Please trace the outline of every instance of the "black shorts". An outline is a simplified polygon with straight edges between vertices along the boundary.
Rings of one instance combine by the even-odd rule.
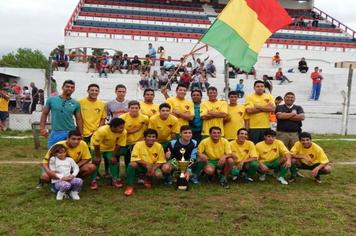
[[[4,111],[0,111],[0,121],[4,122],[5,121],[8,119],[9,115],[9,113]]]

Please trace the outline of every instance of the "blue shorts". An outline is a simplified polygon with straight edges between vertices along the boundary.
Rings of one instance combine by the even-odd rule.
[[[0,121],[5,122],[7,120],[9,116],[9,112],[1,111],[0,112]]]
[[[60,141],[66,140],[68,136],[69,131],[58,131],[52,130],[49,136],[48,140],[48,144],[47,146],[49,150],[54,144],[55,144]]]

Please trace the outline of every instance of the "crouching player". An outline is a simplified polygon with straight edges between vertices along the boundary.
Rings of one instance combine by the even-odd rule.
[[[164,171],[171,173],[179,170],[178,167],[178,161],[182,160],[182,155],[181,150],[183,149],[185,150],[184,155],[184,159],[190,162],[189,166],[185,174],[187,181],[191,180],[195,184],[199,183],[197,174],[192,175],[192,169],[194,169],[194,165],[197,158],[197,141],[192,139],[192,131],[191,127],[187,125],[183,125],[180,129],[180,138],[175,140],[171,140],[168,144],[166,153],[167,163],[164,167],[169,167]],[[171,178],[166,178],[167,180],[164,184],[172,184]]]
[[[225,188],[229,188],[227,178],[230,174],[235,176],[239,173],[233,173],[234,160],[232,155],[231,148],[229,142],[225,139],[221,137],[221,128],[214,126],[209,129],[209,137],[202,140],[198,147],[198,153],[197,174],[202,170],[198,168],[203,168],[204,172],[209,176],[214,176],[216,169],[221,185]]]
[[[259,171],[263,173],[260,176],[260,181],[264,181],[266,177],[266,173],[271,169],[275,170],[278,174],[277,180],[284,185],[289,185],[285,178],[286,175],[291,165],[291,154],[281,140],[275,140],[276,132],[272,130],[266,130],[264,136],[264,140],[256,144],[256,149],[259,156],[258,159],[260,163]]]
[[[98,189],[98,185],[96,179],[99,169],[101,158],[108,160],[110,173],[112,180],[112,184],[114,188],[121,188],[123,185],[119,177],[118,156],[121,147],[126,147],[126,141],[127,133],[124,128],[125,122],[122,118],[113,118],[108,125],[101,126],[93,135],[91,139],[91,148],[93,155],[93,162],[96,166],[96,171],[92,175],[92,180],[90,188],[94,190]]]
[[[167,166],[161,169],[166,161],[162,145],[156,142],[158,135],[156,130],[152,129],[148,129],[144,131],[144,141],[140,141],[136,143],[132,151],[131,157],[131,161],[127,169],[127,186],[123,194],[130,197],[134,192],[133,184],[134,184],[136,174],[145,174],[144,186],[147,188],[151,188],[151,181],[153,177],[158,179],[162,179],[163,177],[162,169],[167,169]],[[167,172],[163,174],[168,174]]]
[[[300,169],[311,170],[311,174],[315,179],[316,183],[321,183],[320,175],[325,174],[331,174],[331,166],[329,165],[329,161],[325,153],[321,147],[313,142],[312,141],[311,133],[303,132],[299,136],[299,141],[295,143],[291,150],[292,154],[292,161],[291,172],[292,176],[289,182],[293,182],[296,180],[297,172],[297,168]]]
[[[236,160],[238,172],[243,174],[246,180],[253,183],[253,177],[257,172],[260,165],[258,161],[258,155],[253,142],[248,140],[248,130],[244,128],[240,128],[237,132],[237,139],[230,142],[231,147],[234,158]]]

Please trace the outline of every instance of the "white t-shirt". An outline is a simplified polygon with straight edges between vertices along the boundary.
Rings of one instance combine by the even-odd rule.
[[[59,179],[52,179],[52,183],[56,183],[56,182],[60,181],[60,179],[60,178],[71,175],[77,176],[77,175],[79,172],[79,167],[73,159],[69,157],[67,157],[63,160],[59,159],[58,158],[53,156],[53,157],[50,158],[49,163],[49,168],[51,171],[55,171],[57,176]]]

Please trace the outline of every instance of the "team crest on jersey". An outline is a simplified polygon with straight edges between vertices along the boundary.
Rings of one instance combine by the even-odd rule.
[[[190,106],[189,105],[185,105],[185,109],[188,110],[189,110]]]
[[[170,129],[174,126],[172,124],[168,124],[170,125],[167,125]]]
[[[158,153],[154,153],[152,154],[154,158],[157,158],[158,157]]]
[[[244,151],[247,155],[249,151],[250,150],[246,149]]]
[[[156,112],[156,110],[152,109],[151,110],[151,111],[154,115]]]
[[[238,115],[242,116],[244,114],[242,112],[238,112]]]
[[[101,110],[98,108],[96,108],[94,109],[96,113],[100,113]]]
[[[273,148],[272,151],[277,152],[277,148]]]
[[[81,151],[78,151],[77,153],[77,157],[80,157],[81,153]]]
[[[267,99],[267,98],[263,100],[267,103],[271,102],[270,101],[270,99]]]
[[[309,154],[309,155],[312,159],[314,156],[313,154]]]

